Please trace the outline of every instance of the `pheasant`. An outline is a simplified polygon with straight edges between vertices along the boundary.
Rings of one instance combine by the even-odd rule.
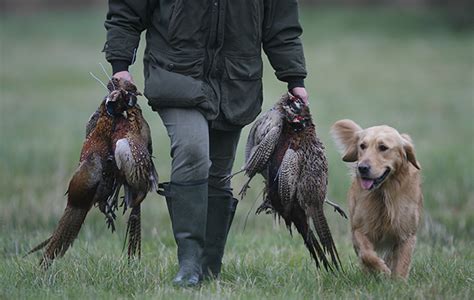
[[[116,164],[119,171],[119,175],[115,189],[114,196],[111,200],[110,206],[117,207],[118,201],[118,195],[122,185],[124,186],[124,209],[131,208],[131,212],[129,217],[126,231],[129,240],[128,251],[129,258],[136,255],[140,256],[141,246],[141,228],[140,211],[141,203],[144,199],[149,191],[158,190],[158,175],[152,160],[152,143],[150,129],[148,124],[144,118],[141,109],[137,103],[126,110],[127,117],[119,118],[112,136],[112,145]]]
[[[86,127],[86,137],[81,151],[79,164],[70,181],[67,192],[67,205],[56,229],[50,237],[31,250],[29,254],[45,248],[40,264],[46,269],[56,257],[62,257],[76,238],[89,211],[95,203],[106,214],[105,207],[108,199],[113,195],[116,175],[116,168],[111,146],[111,138],[116,118],[126,110],[127,106],[122,92],[114,90],[104,99],[97,110],[91,117]]]
[[[300,99],[289,94],[283,96],[275,106],[260,117],[254,124],[250,131],[245,151],[246,163],[242,170],[249,178],[239,193],[244,196],[251,180],[259,172],[265,179],[264,202],[257,210],[257,214],[263,211],[272,212],[284,219],[285,223],[291,234],[291,225],[293,224],[301,236],[317,267],[322,263],[326,270],[332,269],[331,264],[339,270],[340,260],[330,230],[323,211],[323,204],[325,203],[328,180],[328,167],[323,145],[316,135],[315,127],[308,106]],[[310,226],[314,226],[319,242]],[[330,263],[326,255],[332,257]]]

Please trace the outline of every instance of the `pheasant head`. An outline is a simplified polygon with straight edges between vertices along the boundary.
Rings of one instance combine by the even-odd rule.
[[[285,118],[285,121],[296,131],[302,130],[312,124],[312,118],[309,109],[308,105],[300,98],[292,95],[289,93],[283,96],[280,102],[280,109]]]
[[[110,115],[115,116],[121,114],[129,108],[135,106],[137,102],[137,96],[142,95],[137,89],[135,85],[131,82],[124,79],[112,78],[109,82],[107,86],[109,90],[109,93],[106,98],[106,105],[107,111]]]

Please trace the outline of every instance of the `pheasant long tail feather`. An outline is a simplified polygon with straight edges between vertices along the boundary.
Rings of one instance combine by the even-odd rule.
[[[43,267],[47,268],[52,261],[57,257],[63,256],[76,238],[79,232],[89,210],[89,209],[76,208],[68,205],[65,210],[63,216],[62,216],[56,229],[45,245],[43,245],[46,241],[36,247],[32,251],[38,248],[47,247],[40,262]]]
[[[334,266],[338,269],[342,267],[338,253],[333,239],[326,219],[324,215],[323,208],[322,207],[318,208],[312,208],[310,214],[314,226],[325,253],[328,253],[331,257],[332,262]]]
[[[128,245],[128,255],[129,259],[136,256],[140,259],[141,251],[141,209],[140,205],[136,205],[138,206],[133,207],[130,214],[128,221],[127,227]]]
[[[299,233],[302,237],[304,241],[306,247],[310,253],[315,262],[316,265],[319,269],[321,262],[326,270],[332,269],[324,252],[315,236],[310,228],[309,224],[307,224],[304,217],[299,217],[297,218],[293,218],[293,223]]]

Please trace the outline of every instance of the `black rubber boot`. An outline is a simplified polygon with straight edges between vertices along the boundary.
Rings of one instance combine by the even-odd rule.
[[[208,185],[207,180],[198,183],[188,184],[180,184],[174,183],[164,184],[163,186],[172,223],[173,233],[177,244],[178,252],[179,271],[173,281],[174,284],[181,286],[194,286],[200,283],[202,276],[202,259],[206,230]]]
[[[204,279],[213,279],[218,277],[220,273],[225,246],[227,238],[235,213],[238,200],[231,197],[209,197],[208,202],[206,237],[202,267]]]

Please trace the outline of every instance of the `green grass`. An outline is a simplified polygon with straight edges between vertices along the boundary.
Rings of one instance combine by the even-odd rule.
[[[104,89],[88,75],[90,71],[105,79],[98,64],[104,61],[101,50],[105,36],[102,21],[105,11],[1,16],[0,123],[0,299],[29,298],[256,298],[315,298],[350,299],[407,298],[470,299],[474,298],[474,155],[474,32],[451,32],[438,11],[403,12],[380,9],[365,11],[306,9],[302,14],[305,49],[310,77],[306,80],[311,97],[311,107],[330,161],[329,197],[347,207],[345,196],[349,183],[348,171],[340,159],[328,132],[332,123],[341,118],[351,118],[363,126],[386,123],[410,134],[415,142],[418,158],[422,164],[426,222],[420,230],[411,276],[407,283],[364,275],[360,270],[351,245],[347,221],[341,219],[328,208],[327,213],[345,270],[341,275],[316,270],[298,236],[291,237],[284,226],[276,224],[271,216],[254,216],[254,203],[261,186],[260,179],[255,180],[248,197],[240,203],[229,241],[221,280],[186,290],[174,288],[170,283],[177,268],[174,242],[164,201],[158,195],[150,195],[144,204],[142,261],[128,264],[122,249],[126,218],[120,217],[118,233],[110,234],[100,213],[95,209],[90,213],[74,247],[45,273],[37,267],[38,255],[22,258],[27,250],[48,236],[55,226],[64,208],[67,182],[76,165],[84,133],[84,125],[104,94]],[[164,181],[169,177],[169,145],[165,130],[156,114],[146,108],[146,116],[152,127],[158,172]],[[269,107],[286,88],[275,80],[270,67],[265,65],[265,107]],[[139,64],[132,69],[139,86],[144,87]],[[246,128],[240,146],[235,168],[241,165]],[[243,184],[243,178],[238,176],[233,183],[237,189]]]

